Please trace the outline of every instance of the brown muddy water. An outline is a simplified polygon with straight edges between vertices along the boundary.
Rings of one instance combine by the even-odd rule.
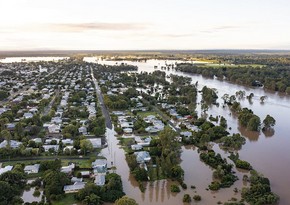
[[[233,128],[229,132],[234,133],[240,132],[248,140],[239,152],[240,158],[251,163],[254,168],[270,179],[272,190],[281,197],[279,205],[290,204],[290,193],[289,189],[290,179],[290,154],[288,153],[290,142],[290,97],[276,93],[268,92],[260,88],[252,88],[234,84],[228,82],[215,79],[204,78],[199,75],[193,75],[166,69],[167,74],[174,74],[191,77],[193,82],[198,81],[198,89],[201,89],[205,85],[211,88],[216,88],[218,92],[220,105],[222,104],[221,96],[226,93],[233,94],[237,91],[242,90],[246,91],[246,94],[254,93],[253,99],[250,103],[247,99],[241,100],[242,107],[247,107],[251,109],[263,120],[268,113],[276,119],[276,123],[274,132],[266,133],[250,132],[239,126],[235,115],[230,114],[230,110],[221,106],[211,106],[207,113],[214,116],[220,115],[226,117],[229,127]],[[185,182],[188,186],[188,190],[183,190],[177,194],[170,193],[170,184],[175,182],[164,180],[155,182],[152,184],[148,183],[145,193],[141,193],[137,183],[129,173],[129,169],[125,160],[124,151],[116,144],[118,143],[113,130],[108,130],[108,141],[109,146],[102,152],[104,156],[109,156],[117,167],[117,173],[122,176],[124,190],[127,195],[135,199],[140,205],[153,204],[162,204],[171,205],[182,204],[182,198],[185,193],[189,193],[191,196],[198,194],[202,196],[202,201],[196,203],[204,205],[215,204],[219,201],[224,202],[233,197],[240,198],[240,190],[247,185],[242,182],[242,177],[245,173],[240,170],[235,170],[239,180],[230,188],[222,189],[217,192],[213,192],[205,190],[212,179],[212,169],[199,160],[197,149],[191,146],[186,147],[182,147],[181,165],[185,172]],[[155,70],[154,65],[159,70],[166,64],[175,64],[176,61],[149,60],[146,62],[136,62],[122,61],[118,62],[110,61],[98,61],[98,63],[115,65],[116,64],[125,63],[139,66],[138,72],[144,71],[151,72]],[[225,157],[229,156],[227,152],[220,149],[218,145],[213,145],[213,149],[221,154]],[[268,96],[264,103],[260,103],[260,96]],[[87,58],[86,61],[95,62],[97,58]],[[239,191],[238,195],[232,191],[236,187]],[[201,114],[200,106],[197,106],[197,112]],[[190,188],[191,184],[197,187],[194,190]],[[197,100],[200,101],[200,95]],[[195,204],[195,202],[190,203]]]

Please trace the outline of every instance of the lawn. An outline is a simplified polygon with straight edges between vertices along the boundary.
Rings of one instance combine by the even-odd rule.
[[[52,205],[69,205],[76,204],[81,205],[81,203],[80,203],[74,198],[74,194],[66,194],[65,197],[58,201],[56,201],[52,202]]]
[[[158,115],[156,112],[152,111],[148,111],[144,112],[139,112],[136,114],[143,118],[149,116],[149,115],[153,115],[157,117]]]

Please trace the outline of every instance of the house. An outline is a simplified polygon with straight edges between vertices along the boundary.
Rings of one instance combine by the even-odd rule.
[[[141,150],[143,147],[142,146],[137,144],[133,144],[132,146],[131,144],[131,149],[134,150]]]
[[[139,136],[136,136],[135,139],[135,143],[136,141],[137,145],[144,146],[149,146],[152,139],[150,136],[146,138],[141,139]]]
[[[9,165],[3,168],[0,168],[0,175],[1,175],[6,172],[11,171],[13,168],[14,167]]]
[[[6,123],[6,128],[10,131],[16,130],[15,129],[15,124],[13,123],[8,123],[7,125]]]
[[[149,152],[145,151],[141,151],[139,152],[134,152],[134,156],[135,154],[136,156],[137,163],[142,163],[149,162],[151,159]]]
[[[67,148],[69,151],[70,151],[74,149],[74,147],[72,146],[67,146],[63,148],[64,153]]]
[[[80,172],[83,178],[84,177],[89,177],[90,176],[90,172],[88,171],[82,171]]]
[[[60,117],[53,117],[51,120],[51,124],[53,124],[60,125],[62,122],[62,118]]]
[[[192,132],[186,131],[184,132],[180,132],[180,135],[186,137],[191,137],[192,136]]]
[[[55,138],[50,138],[52,139],[47,139],[45,140],[45,144],[49,145],[53,142],[51,141],[56,141],[56,144],[59,144],[60,140],[61,139]]]
[[[34,142],[38,144],[38,143],[42,143],[42,139],[40,138],[31,139],[34,141]]]
[[[87,128],[83,126],[79,128],[78,131],[79,133],[83,135],[87,135]]]
[[[14,149],[16,148],[20,148],[19,147],[22,143],[23,142],[19,142],[14,140],[10,140],[10,147]],[[0,148],[2,148],[7,147],[8,143],[7,140],[5,140],[1,143],[0,144]]]
[[[101,186],[105,185],[105,175],[103,175],[97,174],[96,176],[95,174],[95,178],[94,182],[97,186]]]
[[[75,168],[75,164],[73,163],[71,164],[70,165],[61,167],[61,172],[68,174],[71,174],[74,168]]]
[[[72,185],[65,185],[64,187],[64,191],[66,194],[69,193],[75,193],[84,188],[85,187],[85,183],[83,182],[76,182]]]
[[[60,133],[60,125],[57,125],[53,124],[48,127],[48,131],[51,135],[52,134]]]
[[[125,134],[132,134],[133,133],[133,129],[131,128],[124,128],[123,130]]]
[[[7,111],[7,109],[5,108],[0,108],[0,115],[1,115]]]
[[[71,139],[62,139],[62,143],[66,145],[69,144],[73,144],[74,141]]]
[[[56,153],[59,149],[59,145],[43,145],[43,147],[45,151],[46,152],[47,152],[51,149],[53,149]]]
[[[25,113],[24,113],[23,117],[26,119],[29,119],[33,117],[33,114],[29,112]]]
[[[107,172],[107,160],[105,159],[97,159],[93,162],[92,163],[92,167],[94,170],[95,175],[96,173],[100,174],[104,173],[103,174]]]
[[[82,182],[83,180],[83,178],[72,177],[71,180],[72,183],[78,182]]]
[[[34,173],[38,173],[40,165],[41,164],[36,164],[32,165],[29,165],[25,166],[24,171],[25,173],[29,174]]]
[[[102,147],[102,143],[101,138],[89,138],[91,139],[87,139],[92,143],[93,147],[94,148],[101,148]]]
[[[28,110],[30,111],[28,112],[35,114],[39,111],[38,110],[37,108],[32,108]]]

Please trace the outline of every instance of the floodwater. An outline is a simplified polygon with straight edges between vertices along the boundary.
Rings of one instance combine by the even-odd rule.
[[[35,187],[31,188],[29,190],[25,190],[23,193],[22,197],[21,198],[23,199],[24,203],[28,202],[29,203],[36,202],[40,202],[42,197],[43,192],[44,191],[40,190],[40,196],[37,197],[33,196],[34,190],[35,192]],[[35,180],[28,180],[28,183],[30,183]]]
[[[205,78],[200,75],[189,74],[176,71],[172,69],[166,69],[160,67],[170,64],[174,64],[179,61],[150,60],[143,62],[119,61],[102,61],[96,58],[87,58],[87,62],[97,62],[101,64],[114,65],[124,63],[138,66],[138,72],[152,72],[155,70],[162,70],[169,74],[173,74],[191,77],[194,84],[198,80],[198,89],[201,90],[205,85],[211,88],[216,88],[218,92],[220,106],[211,106],[206,114],[216,116],[223,116],[227,119],[228,127],[231,127],[230,133],[240,133],[247,138],[246,143],[239,152],[240,158],[249,162],[258,171],[262,173],[270,179],[272,190],[280,196],[280,204],[290,204],[290,196],[288,187],[290,183],[290,157],[288,150],[290,143],[289,129],[290,107],[290,97],[285,95],[266,91],[260,88],[253,88],[234,84],[221,80]],[[117,166],[117,173],[122,176],[124,189],[125,193],[136,200],[140,204],[182,204],[182,198],[185,193],[190,193],[191,196],[197,194],[201,195],[202,201],[197,204],[215,204],[219,201],[225,202],[233,197],[240,198],[240,190],[247,185],[242,182],[242,176],[247,173],[241,170],[234,170],[239,178],[231,188],[226,189],[222,189],[217,192],[213,192],[205,190],[212,179],[212,169],[199,160],[199,156],[195,147],[183,147],[181,157],[182,160],[181,165],[185,172],[185,182],[188,186],[188,190],[183,190],[177,194],[170,193],[170,181],[163,180],[156,182],[152,185],[148,183],[145,193],[140,192],[137,183],[129,173],[129,169],[126,163],[123,150],[114,145],[116,140],[111,132],[112,146],[112,150],[115,150],[113,155]],[[242,107],[247,107],[251,109],[263,120],[268,113],[276,119],[276,124],[273,132],[264,133],[250,132],[239,126],[236,116],[232,114],[228,108],[221,106],[223,101],[221,98],[226,92],[231,95],[240,90],[244,90],[247,95],[254,93],[252,101],[246,99],[240,100]],[[225,151],[221,150],[218,145],[213,145],[213,149],[224,157],[230,155]],[[264,103],[260,102],[260,96],[268,96]],[[238,195],[232,191],[236,187],[239,191]],[[200,116],[201,108],[197,105],[197,111]],[[195,190],[190,189],[191,185],[197,186]],[[198,102],[202,98],[198,95]]]

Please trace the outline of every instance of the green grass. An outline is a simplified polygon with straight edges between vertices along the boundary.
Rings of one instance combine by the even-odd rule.
[[[67,205],[76,204],[81,205],[81,203],[80,203],[74,198],[74,194],[66,194],[65,197],[58,201],[56,201],[52,202],[52,205]]]
[[[156,112],[152,111],[148,111],[144,112],[139,112],[136,114],[143,118],[149,116],[149,115],[153,115],[157,117],[158,115]]]

